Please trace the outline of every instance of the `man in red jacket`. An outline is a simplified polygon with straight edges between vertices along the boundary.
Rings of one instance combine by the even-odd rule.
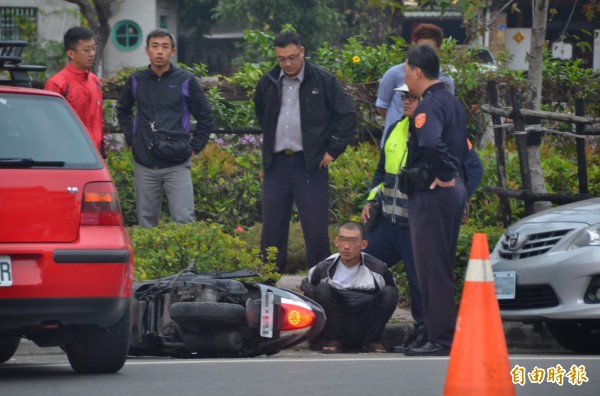
[[[82,27],[75,27],[69,29],[64,36],[64,47],[69,60],[68,64],[59,72],[53,76],[46,82],[45,89],[59,93],[64,96],[80,119],[88,132],[96,147],[104,155],[102,93],[100,80],[90,69],[94,62],[97,48],[93,34],[89,29]]]

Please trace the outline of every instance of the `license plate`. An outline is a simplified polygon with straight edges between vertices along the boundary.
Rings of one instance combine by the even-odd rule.
[[[11,260],[10,256],[4,255],[0,255],[0,287],[7,287],[12,286],[13,282],[12,273]]]
[[[272,338],[273,336],[274,307],[274,293],[269,291],[263,290],[261,297],[261,307],[260,330],[260,336],[267,338]]]
[[[497,299],[515,299],[516,283],[516,271],[504,271],[502,272],[494,272],[494,276],[495,290]]]

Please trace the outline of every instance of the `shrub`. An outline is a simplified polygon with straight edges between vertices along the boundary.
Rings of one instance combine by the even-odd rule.
[[[341,223],[348,220],[356,220],[355,216],[360,213],[365,203],[370,187],[373,174],[377,166],[379,158],[379,151],[378,147],[367,142],[363,142],[355,146],[348,147],[348,149],[330,165],[330,209],[333,216],[334,223]]]
[[[492,250],[504,231],[503,227],[497,226],[482,226],[474,222],[470,222],[461,227],[457,248],[456,260],[454,270],[454,276],[457,293],[456,298],[457,303],[460,302],[465,277],[470,255],[472,238],[474,233],[482,233],[486,234],[490,251]]]
[[[471,245],[473,234],[478,233],[486,233],[489,246],[491,251],[503,232],[503,228],[490,226],[486,227],[470,223],[462,226],[459,235],[455,265],[453,270],[456,288],[456,303],[460,302],[463,286],[470,255]],[[399,290],[399,301],[410,306],[410,289],[402,261],[391,268]]]
[[[257,149],[252,149],[237,153],[235,149],[225,149],[211,141],[193,162],[191,171],[194,187],[196,215],[199,220],[209,220],[223,225],[227,228],[233,229],[239,225],[248,227],[259,221],[261,216],[261,197],[262,159]]]
[[[206,220],[221,224],[227,229],[233,229],[239,225],[250,227],[261,220],[262,157],[257,147],[250,144],[224,146],[211,141],[193,162],[191,171],[194,188],[196,215],[198,220]],[[350,147],[330,167],[331,192],[330,197],[331,222],[335,223],[351,219],[361,212],[370,186],[370,182],[378,160],[378,147],[368,143],[362,143],[355,147]],[[108,164],[118,189],[125,221],[128,226],[137,224],[133,171],[133,160],[129,150],[109,152]],[[168,206],[163,202],[163,218],[168,219]]]
[[[308,271],[306,258],[304,238],[301,226],[297,221],[290,224],[287,261],[287,266],[285,272],[291,274],[302,273]],[[257,223],[240,233],[239,238],[245,241],[249,247],[259,249],[261,237],[262,227],[262,223]]]
[[[222,225],[208,222],[195,222],[190,224],[180,225],[172,223],[166,223],[157,227],[147,228],[131,227],[130,232],[134,250],[136,266],[135,270],[136,280],[144,280],[164,277],[190,267],[202,272],[221,272],[242,269],[249,269],[259,274],[258,281],[276,282],[280,276],[276,271],[273,254],[270,254],[267,263],[263,263],[258,250],[249,247],[247,243],[236,236],[226,232]]]
[[[107,163],[111,173],[114,182],[117,188],[122,211],[125,224],[128,226],[137,224],[137,216],[135,206],[134,171],[134,165],[132,156],[130,150],[123,150],[119,151],[108,151]]]

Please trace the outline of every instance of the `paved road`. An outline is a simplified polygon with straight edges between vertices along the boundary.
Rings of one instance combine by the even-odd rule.
[[[316,394],[353,396],[376,395],[442,395],[448,362],[448,357],[428,358],[410,357],[394,354],[354,354],[328,355],[304,351],[288,351],[270,357],[242,359],[194,359],[142,358],[129,359],[120,373],[112,375],[78,375],[73,373],[64,355],[19,356],[0,366],[0,395],[5,396],[44,395],[79,396],[129,395],[158,396],[172,395],[273,396],[302,396]],[[536,367],[546,369],[555,367],[559,364],[568,371],[571,366],[584,366],[588,381],[572,386],[565,376],[563,387],[551,382],[532,383],[527,380],[524,385],[515,385],[517,396],[553,396],[557,395],[596,396],[600,393],[600,357],[568,355],[513,354],[510,358],[512,367],[521,366],[526,374]]]

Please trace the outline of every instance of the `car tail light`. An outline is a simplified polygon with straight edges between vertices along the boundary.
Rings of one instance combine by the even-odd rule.
[[[116,190],[112,182],[94,182],[86,185],[84,189],[81,216],[81,225],[106,226],[123,226],[123,220]]]
[[[315,314],[308,306],[301,302],[283,298],[280,305],[281,311],[281,320],[280,329],[281,331],[296,330],[312,326],[315,320]]]

